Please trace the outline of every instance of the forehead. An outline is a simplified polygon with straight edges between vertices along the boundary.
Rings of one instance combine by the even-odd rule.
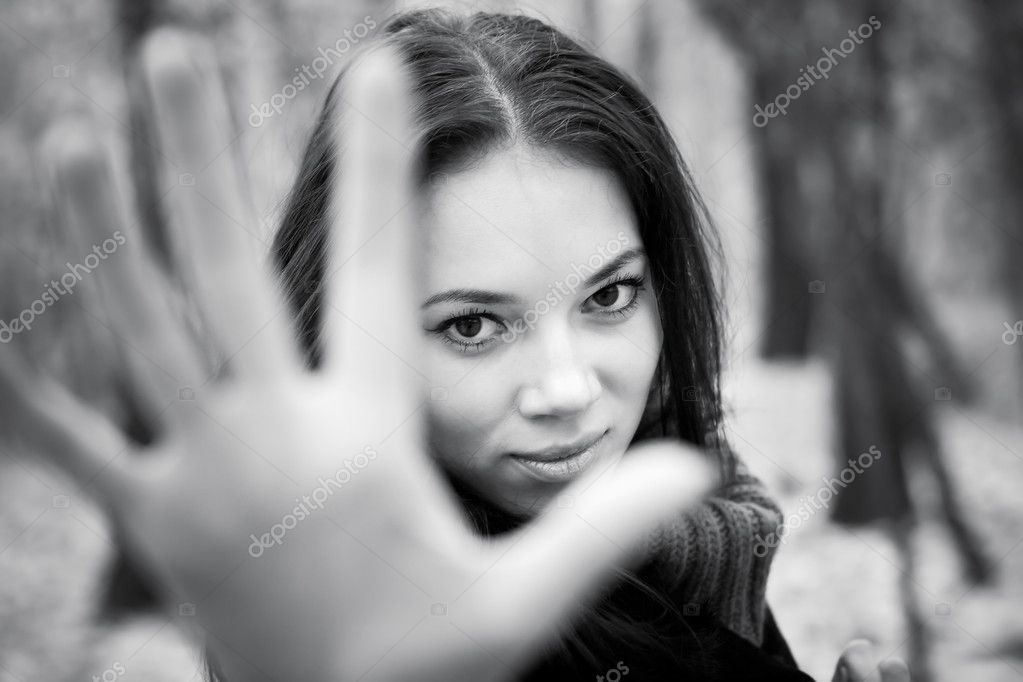
[[[517,147],[493,152],[469,169],[442,176],[434,181],[426,197],[425,225],[427,281],[432,288],[471,285],[513,290],[524,281],[559,279],[612,242],[622,242],[622,248],[640,246],[635,220],[626,193],[610,171],[573,162],[539,151]]]

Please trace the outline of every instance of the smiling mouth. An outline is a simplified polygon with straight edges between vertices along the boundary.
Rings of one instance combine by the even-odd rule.
[[[589,466],[596,458],[597,451],[609,431],[605,432],[578,447],[551,449],[537,453],[523,454],[511,453],[511,457],[521,468],[534,477],[546,482],[555,483],[562,482],[572,479]]]

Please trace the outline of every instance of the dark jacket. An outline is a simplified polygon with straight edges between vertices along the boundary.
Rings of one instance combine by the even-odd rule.
[[[799,670],[794,658],[771,613],[767,607],[762,645],[758,646],[725,627],[705,608],[688,604],[684,615],[677,609],[669,609],[642,591],[628,586],[620,586],[612,593],[615,603],[625,606],[635,619],[659,635],[660,646],[653,646],[650,642],[629,644],[582,636],[590,650],[597,653],[598,661],[578,653],[552,653],[539,661],[519,679],[530,682],[630,682],[653,681],[706,682],[812,682],[812,678]]]

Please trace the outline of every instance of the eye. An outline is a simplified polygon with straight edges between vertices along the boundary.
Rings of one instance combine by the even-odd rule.
[[[587,300],[587,304],[593,302],[598,308],[592,311],[601,314],[620,317],[629,314],[638,304],[639,294],[644,288],[644,279],[640,277],[625,277],[609,283],[595,293]]]
[[[483,326],[484,319],[476,316],[469,318],[462,318],[455,321],[449,329],[452,329],[464,337],[473,337],[479,334]]]
[[[448,328],[448,332],[453,332],[455,336],[460,337],[459,340],[470,341],[476,341],[482,338],[486,338],[492,335],[500,325],[488,318],[479,315],[462,317],[455,319]]]
[[[595,294],[590,298],[598,305],[604,307],[609,307],[614,305],[621,296],[621,290],[624,286],[620,284],[615,284],[605,287]]]
[[[473,309],[463,312],[446,320],[432,331],[440,336],[441,340],[454,346],[462,352],[472,352],[477,351],[498,341],[499,334],[506,329],[504,324],[489,314],[481,310]]]

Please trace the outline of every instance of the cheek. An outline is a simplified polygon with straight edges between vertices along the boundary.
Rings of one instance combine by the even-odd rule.
[[[609,335],[605,350],[602,354],[607,373],[606,382],[620,393],[623,399],[631,401],[629,406],[643,410],[661,352],[663,335],[656,307],[648,305],[642,308],[628,323],[617,328],[617,333]]]
[[[433,389],[428,405],[427,418],[430,441],[434,455],[450,466],[464,465],[470,458],[483,456],[488,450],[486,446],[490,437],[499,432],[499,426],[508,416],[509,386],[504,385],[499,376],[484,366],[475,365],[442,349],[435,351],[431,349],[425,354],[430,357],[430,378]]]

